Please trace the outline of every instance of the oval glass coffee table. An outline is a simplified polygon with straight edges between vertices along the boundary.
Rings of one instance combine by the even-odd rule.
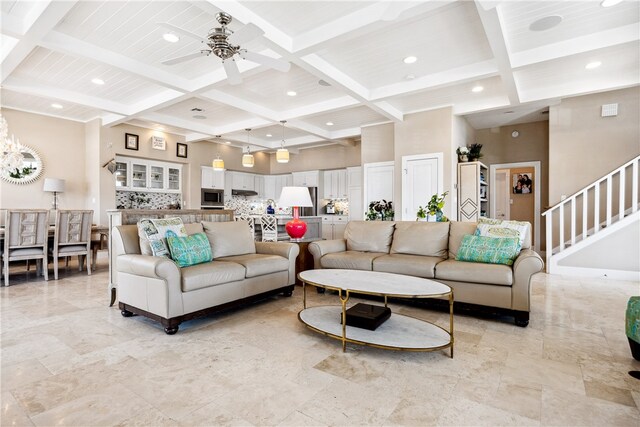
[[[319,269],[305,271],[298,274],[298,278],[303,282],[303,308],[298,315],[299,320],[311,329],[332,338],[341,340],[344,352],[347,342],[387,349],[411,351],[433,351],[450,348],[450,355],[453,359],[454,336],[453,331],[453,291],[449,286],[429,279],[390,273],[340,269]],[[413,299],[445,297],[449,299],[450,316],[449,331],[428,321],[396,313],[392,313],[390,318],[374,331],[345,325],[341,320],[346,317],[347,303],[352,294],[373,295],[383,297],[386,308],[388,297]],[[337,291],[340,299],[341,305],[307,307],[306,294],[307,285]]]

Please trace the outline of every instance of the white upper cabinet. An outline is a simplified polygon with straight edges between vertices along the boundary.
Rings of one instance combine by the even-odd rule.
[[[201,166],[201,173],[202,171],[201,180],[201,188],[220,189],[224,189],[225,185],[225,171],[215,171],[212,167],[206,166]]]
[[[116,190],[154,192],[159,192],[180,193],[182,180],[181,174],[182,170],[182,165],[172,163],[122,157],[117,157],[115,174]]]
[[[358,166],[356,167],[350,167],[346,169],[347,173],[347,188],[358,187],[362,187],[363,183],[362,182],[362,167]]]
[[[323,186],[323,198],[327,199],[348,198],[347,183],[347,169],[341,169],[337,170],[324,171]]]
[[[315,187],[319,187],[320,176],[320,172],[316,170],[317,171],[294,172],[292,173],[293,179],[293,186]]]
[[[231,190],[255,190],[255,174],[251,174],[242,172],[227,172],[227,178],[230,178],[231,182]]]

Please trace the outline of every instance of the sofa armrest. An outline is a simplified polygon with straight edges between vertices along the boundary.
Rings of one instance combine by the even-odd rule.
[[[314,269],[320,269],[321,267],[320,261],[323,256],[327,254],[332,253],[342,252],[346,251],[346,239],[336,239],[332,240],[324,240],[312,242],[309,244],[308,248],[314,259]]]
[[[541,257],[537,253],[530,249],[523,249],[514,262],[513,267],[513,273],[514,279],[512,287],[512,309],[522,311],[530,311],[530,285],[531,277],[536,273],[542,271],[544,264]]]
[[[295,276],[295,272],[296,260],[299,254],[299,246],[293,243],[279,242],[256,242],[256,253],[261,254],[277,255],[289,259],[289,273],[288,284],[291,285],[295,284],[296,277]]]
[[[181,283],[181,272],[179,267],[171,260],[167,258],[136,254],[126,254],[117,257],[118,294],[120,302],[133,306],[165,318],[171,318],[184,314]]]

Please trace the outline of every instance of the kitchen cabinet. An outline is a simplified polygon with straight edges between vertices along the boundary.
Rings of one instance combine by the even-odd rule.
[[[260,198],[264,198],[265,188],[265,179],[264,175],[260,175],[256,174],[255,176],[254,174],[254,190],[258,193],[258,197]]]
[[[362,189],[363,182],[362,177],[362,168],[358,166],[359,167],[351,167],[347,168],[347,191],[349,203],[349,221],[358,220],[363,220],[364,218],[363,194]]]
[[[158,192],[181,193],[181,179],[182,165],[165,162],[129,158],[125,157],[116,157],[115,185],[117,190],[128,191]]]
[[[355,167],[349,167],[346,169],[347,177],[347,187],[362,187],[362,168],[359,166]]]
[[[341,169],[337,170],[324,171],[323,184],[323,199],[339,199],[348,197],[347,184],[347,169]]]
[[[294,172],[292,173],[293,185],[294,186],[314,187],[318,187],[320,182],[320,171],[316,171]]]
[[[201,166],[201,188],[214,189],[224,189],[225,185],[225,171],[215,171],[212,167],[208,166]]]
[[[458,163],[458,215],[459,221],[470,221],[475,222],[481,217],[486,217],[488,212],[488,169],[482,162],[466,162],[464,163]]]
[[[322,238],[328,240],[336,239],[340,239],[344,238],[344,234],[348,221],[348,217],[343,215],[337,215],[331,216],[327,215],[322,217]]]
[[[249,174],[249,173],[229,171],[225,177],[227,180],[230,176],[231,186],[232,189],[241,190],[255,190],[255,185],[254,174]]]
[[[284,174],[282,175],[274,175],[264,176],[264,199],[272,199],[276,201],[280,198],[280,195],[283,187],[288,186],[292,186],[293,178],[291,174]]]

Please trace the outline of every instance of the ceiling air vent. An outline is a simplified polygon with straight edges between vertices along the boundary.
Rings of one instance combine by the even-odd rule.
[[[194,108],[192,108],[191,111],[194,112],[200,112],[204,111],[203,109],[196,107]]]
[[[612,117],[617,116],[618,112],[618,103],[613,103],[615,104],[606,104],[602,105],[601,113],[601,117]]]

